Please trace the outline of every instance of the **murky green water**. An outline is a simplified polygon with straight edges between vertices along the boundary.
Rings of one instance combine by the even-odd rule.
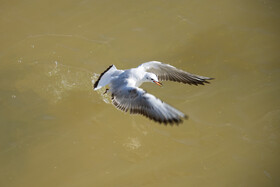
[[[279,84],[280,72],[280,32],[279,21],[280,2],[271,0],[225,1],[161,1],[157,0],[143,1],[31,1],[3,1],[0,7],[0,145],[0,185],[5,187],[26,186],[66,186],[244,186],[279,186],[280,158],[280,116]],[[93,91],[91,81],[111,64],[115,64],[120,70],[135,67],[144,62],[152,60],[162,61],[193,73],[216,78],[208,85],[199,87],[165,82],[162,88],[147,83],[143,86],[146,90],[189,115],[189,119],[177,127],[159,125],[141,116],[131,116],[118,111],[110,104],[105,104],[110,100]]]

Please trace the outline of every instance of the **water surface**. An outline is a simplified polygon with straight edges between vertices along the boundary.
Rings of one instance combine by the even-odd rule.
[[[267,0],[186,1],[165,1],[153,0],[142,2],[124,0],[120,1],[30,1],[7,1],[1,3],[0,12],[0,105],[0,186],[66,186],[255,186],[279,186],[280,158],[280,136],[279,125],[280,119],[279,80],[280,76],[279,31],[280,6],[278,1]],[[158,60],[199,75],[215,77],[211,84],[203,86],[193,86],[165,82],[162,88],[147,83],[143,86],[146,90],[187,114],[190,118],[179,126],[166,126],[155,123],[141,116],[131,116],[117,110],[109,103],[110,99],[92,90],[91,80],[96,80],[97,76],[110,65],[114,64],[121,69],[131,68],[150,60]]]

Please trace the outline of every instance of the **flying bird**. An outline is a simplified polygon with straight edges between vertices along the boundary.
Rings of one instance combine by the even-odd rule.
[[[103,73],[101,73],[97,81],[93,81],[94,85],[94,90],[97,90],[107,85],[109,86],[104,93],[110,92],[112,99],[112,103],[116,108],[125,112],[129,112],[132,114],[141,114],[157,122],[166,124],[181,123],[183,118],[188,118],[185,114],[157,98],[153,95],[148,93],[139,87],[145,82],[152,82],[159,86],[163,86],[160,81],[173,81],[193,85],[203,85],[213,78],[206,77],[192,74],[176,68],[176,67],[156,61],[151,61],[142,64],[135,68],[124,70],[119,70],[113,65],[109,66]]]

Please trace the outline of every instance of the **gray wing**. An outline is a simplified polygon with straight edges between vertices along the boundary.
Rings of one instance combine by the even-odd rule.
[[[161,101],[161,100],[150,94],[145,92],[143,89],[135,87],[123,87],[123,89],[119,89],[112,92],[112,102],[115,107],[123,111],[128,112],[128,111],[132,114],[140,114],[145,116],[157,122],[166,124],[170,123],[171,124],[175,123],[178,124],[182,122],[182,118],[187,118],[186,115],[176,109],[165,103]]]
[[[157,75],[158,79],[161,81],[169,80],[171,81],[180,82],[184,83],[197,85],[199,84],[204,85],[204,83],[210,83],[206,80],[210,80],[214,78],[211,78],[202,76],[189,73],[185,71],[178,69],[175,67],[168,64],[164,64],[160,62],[156,61],[152,61],[150,62],[146,62],[139,66],[139,68],[144,68],[145,71],[151,72]]]

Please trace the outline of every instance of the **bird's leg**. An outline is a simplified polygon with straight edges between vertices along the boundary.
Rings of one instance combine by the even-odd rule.
[[[106,94],[109,89],[107,88],[103,94],[103,95]]]

